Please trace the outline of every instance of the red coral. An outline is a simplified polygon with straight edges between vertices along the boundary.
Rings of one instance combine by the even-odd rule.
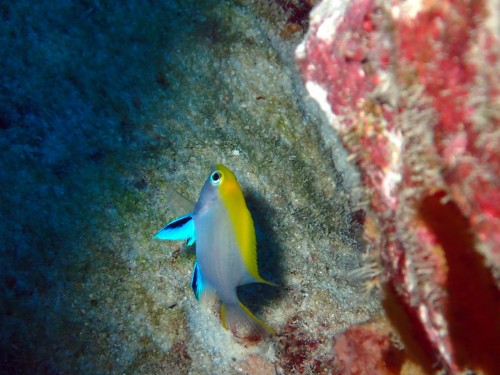
[[[334,350],[337,366],[342,374],[362,375],[381,374],[400,374],[401,369],[405,356],[404,351],[395,347],[391,340],[390,336],[385,332],[381,332],[372,326],[359,326],[350,328],[335,338]]]
[[[310,93],[317,98],[361,171],[363,184],[371,193],[372,216],[366,222],[379,224],[377,230],[367,229],[366,235],[380,253],[387,312],[410,351],[420,351],[419,358],[428,365],[454,372],[467,368],[493,372],[498,365],[492,348],[500,347],[499,297],[500,245],[500,142],[498,106],[500,95],[498,36],[491,33],[484,22],[488,9],[499,12],[493,4],[488,7],[484,1],[449,0],[440,2],[417,3],[394,1],[388,8],[381,8],[375,0],[353,0],[343,8],[332,1],[326,1],[316,8],[308,37],[298,52],[298,64]],[[421,5],[421,10],[412,14],[406,8]]]
[[[296,1],[288,0],[274,0],[288,15],[287,22],[293,24],[301,24],[305,29],[308,24],[308,17],[313,5],[314,0],[294,0]]]
[[[302,318],[295,316],[288,320],[283,332],[283,336],[280,341],[283,345],[283,352],[281,358],[281,366],[287,374],[302,374],[306,373],[323,374],[329,373],[332,366],[332,357],[326,357],[317,351],[320,343],[320,339],[308,335],[304,330]]]

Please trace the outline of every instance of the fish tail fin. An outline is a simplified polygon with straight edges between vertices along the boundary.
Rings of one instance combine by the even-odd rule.
[[[237,300],[235,303],[223,303],[221,307],[221,319],[223,327],[230,330],[234,333],[244,332],[245,336],[252,336],[256,335],[262,337],[270,335],[276,335],[275,331],[260,319],[251,313],[249,309]]]

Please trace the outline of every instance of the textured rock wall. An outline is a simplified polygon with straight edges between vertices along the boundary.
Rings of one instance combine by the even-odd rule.
[[[123,2],[107,1],[26,1],[4,2],[0,5],[0,214],[0,371],[11,373],[162,373],[177,374],[292,373],[331,372],[333,336],[353,324],[370,319],[381,307],[375,294],[363,294],[363,284],[345,276],[358,267],[362,248],[358,226],[352,223],[349,191],[342,182],[350,176],[338,173],[316,130],[320,122],[311,103],[302,101],[306,94],[296,72],[293,52],[307,25],[279,5],[262,2],[182,1]],[[277,337],[257,343],[239,341],[221,327],[217,308],[206,310],[197,305],[189,284],[194,258],[193,252],[179,253],[183,243],[154,242],[151,238],[162,225],[190,209],[185,197],[195,201],[212,166],[222,161],[237,174],[256,223],[262,275],[279,284],[279,288],[249,286],[240,292],[246,304],[278,332]]]

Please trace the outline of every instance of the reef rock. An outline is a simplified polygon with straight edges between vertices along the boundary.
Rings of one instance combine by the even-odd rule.
[[[307,89],[326,115],[328,124],[338,135],[349,154],[348,159],[359,167],[365,199],[358,200],[358,206],[366,212],[365,236],[371,247],[369,270],[377,263],[380,271],[377,277],[383,291],[387,316],[405,344],[408,355],[426,368],[453,373],[467,369],[493,374],[498,365],[494,348],[500,347],[499,305],[500,265],[500,50],[499,1],[444,1],[440,2],[355,0],[345,1],[325,0],[311,11],[309,32],[296,52],[299,68]]]
[[[309,112],[303,100],[307,95],[295,68],[294,51],[304,34],[308,6],[294,6],[289,2],[167,0],[158,2],[84,1],[80,2],[22,1],[0,3],[0,137],[0,360],[2,373],[19,374],[129,373],[170,374],[285,374],[331,372],[333,336],[379,313],[381,307],[377,294],[363,295],[363,282],[346,280],[345,275],[360,265],[360,227],[352,223],[350,196],[329,155],[320,145],[318,112]],[[196,254],[182,243],[154,241],[152,236],[169,221],[190,211],[215,163],[227,164],[236,174],[255,224],[260,274],[280,287],[249,285],[239,291],[243,302],[278,333],[255,343],[241,340],[222,328],[218,304],[208,309],[198,303],[189,286]]]

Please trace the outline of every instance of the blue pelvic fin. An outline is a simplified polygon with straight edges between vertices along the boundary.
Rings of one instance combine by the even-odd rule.
[[[156,234],[154,238],[162,240],[186,240],[188,241],[187,245],[190,246],[195,242],[195,233],[194,220],[190,214],[179,218],[173,221],[168,224]]]
[[[209,303],[215,295],[215,290],[206,284],[203,279],[201,271],[197,262],[195,262],[193,270],[193,274],[191,280],[191,287],[194,293],[197,300],[204,304]]]
[[[191,287],[194,293],[197,300],[199,301],[200,299],[200,295],[203,293],[204,285],[200,270],[199,269],[199,268],[197,261],[194,265],[193,272],[191,280]]]

